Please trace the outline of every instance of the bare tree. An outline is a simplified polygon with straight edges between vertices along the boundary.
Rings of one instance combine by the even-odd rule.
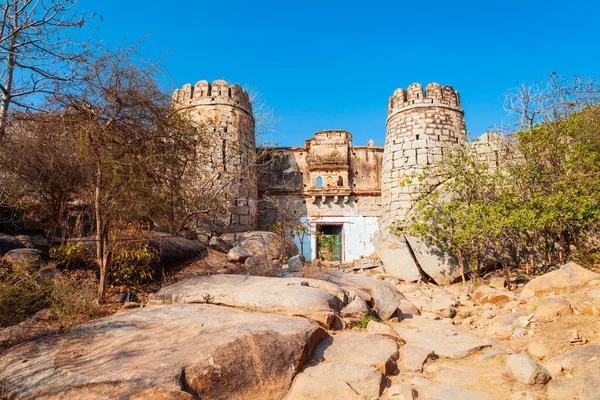
[[[88,53],[87,42],[78,43],[70,34],[73,29],[84,27],[89,17],[76,15],[74,11],[77,0],[4,0],[0,6],[2,14],[0,22],[0,89],[1,93],[0,114],[0,142],[4,136],[9,117],[9,109],[12,104],[29,110],[34,104],[31,100],[35,94],[50,93],[53,81],[68,80],[77,75],[77,70]]]
[[[127,49],[116,52],[107,51],[88,64],[82,77],[75,82],[59,85],[54,97],[58,109],[63,111],[63,123],[71,126],[77,142],[75,153],[85,167],[88,177],[87,194],[94,205],[96,233],[96,260],[100,270],[99,301],[103,301],[108,271],[112,263],[115,245],[122,238],[122,234],[136,217],[148,216],[154,200],[161,201],[155,194],[160,191],[160,177],[164,171],[179,169],[188,156],[192,157],[198,146],[198,132],[187,116],[171,105],[171,98],[160,89],[156,80],[158,66],[137,60],[133,62],[135,49]]]
[[[533,130],[536,123],[550,122],[567,118],[574,112],[577,112],[600,101],[600,82],[592,78],[575,76],[570,78],[552,72],[549,79],[540,82],[528,83],[522,83],[505,94],[504,108],[510,115],[514,116],[517,130]]]

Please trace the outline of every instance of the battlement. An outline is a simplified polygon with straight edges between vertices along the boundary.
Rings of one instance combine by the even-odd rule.
[[[419,83],[412,83],[406,90],[401,88],[397,89],[389,100],[388,116],[412,108],[436,106],[448,108],[462,112],[459,94],[450,85],[441,86],[436,83],[430,83],[426,86],[424,94],[422,85]]]
[[[175,90],[173,94],[173,101],[182,105],[188,105],[192,106],[203,105],[229,105],[243,110],[252,115],[252,105],[248,93],[236,84],[230,85],[224,80],[214,80],[211,86],[206,80],[201,80],[194,85],[188,84],[184,85],[181,89]]]

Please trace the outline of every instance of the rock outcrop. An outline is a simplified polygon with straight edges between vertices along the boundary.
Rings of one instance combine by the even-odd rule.
[[[303,318],[278,315],[256,314],[219,306],[194,304],[179,304],[144,308],[125,312],[75,327],[61,337],[47,337],[17,345],[2,357],[5,393],[20,398],[53,399],[115,399],[119,398],[144,399],[190,399],[199,398],[222,399],[279,399],[287,392],[293,377],[302,367],[312,350],[326,334],[317,324]]]
[[[195,276],[164,287],[150,299],[150,304],[193,303],[209,303],[241,308],[252,311],[304,316],[317,321],[328,328],[332,326],[336,313],[340,312],[343,304],[345,304],[344,291],[338,286],[329,282],[298,278],[276,278],[240,275],[213,275],[211,276]],[[306,281],[306,285],[301,284]]]

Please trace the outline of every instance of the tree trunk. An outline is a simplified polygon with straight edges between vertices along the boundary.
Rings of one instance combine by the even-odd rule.
[[[3,140],[8,122],[9,108],[11,101],[11,93],[13,84],[15,65],[16,67],[16,54],[15,47],[18,35],[14,34],[10,42],[10,46],[8,50],[9,55],[7,62],[5,81],[4,89],[2,93],[0,108],[0,143]]]
[[[103,303],[104,301],[106,284],[106,277],[108,264],[107,251],[108,233],[105,225],[106,223],[103,217],[102,212],[101,196],[102,174],[99,168],[97,172],[95,188],[95,200],[94,202],[96,218],[96,261],[100,271],[100,275],[98,291],[98,302]]]
[[[466,279],[464,269],[464,261],[462,251],[459,249],[457,249],[457,253],[459,266],[461,274],[462,282],[463,285],[467,284],[466,283]]]
[[[502,263],[503,271],[505,276],[507,287],[507,288],[510,292],[511,288],[510,277],[508,266],[509,265],[505,262]]]

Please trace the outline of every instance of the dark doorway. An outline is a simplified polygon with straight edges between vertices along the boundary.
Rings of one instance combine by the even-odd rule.
[[[326,261],[343,261],[343,251],[342,224],[336,225],[318,225],[317,232],[317,254],[319,259]]]

